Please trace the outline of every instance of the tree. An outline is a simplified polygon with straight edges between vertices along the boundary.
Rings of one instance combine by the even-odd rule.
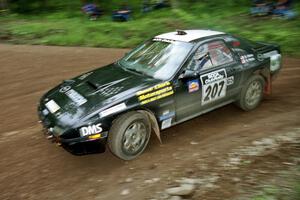
[[[8,9],[8,7],[7,0],[0,0],[0,12],[1,10],[4,11]]]

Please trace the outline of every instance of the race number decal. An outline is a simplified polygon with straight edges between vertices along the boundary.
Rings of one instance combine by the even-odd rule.
[[[202,85],[202,105],[210,103],[226,96],[227,82],[227,77],[226,70],[224,69],[219,69],[221,70],[214,71],[207,74],[201,75],[200,77]]]

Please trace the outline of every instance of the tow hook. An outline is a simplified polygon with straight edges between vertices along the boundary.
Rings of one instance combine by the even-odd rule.
[[[54,136],[53,132],[54,130],[52,127],[50,128],[45,130],[46,139],[50,140],[52,143],[56,143],[58,145],[56,146],[61,146],[61,143],[58,137]]]

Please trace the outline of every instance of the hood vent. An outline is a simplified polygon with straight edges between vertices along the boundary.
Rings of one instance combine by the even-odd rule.
[[[89,81],[86,82],[92,89],[97,90],[99,86],[98,85],[93,83]]]

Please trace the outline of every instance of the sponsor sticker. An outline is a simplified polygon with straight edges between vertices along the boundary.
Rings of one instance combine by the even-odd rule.
[[[60,106],[53,100],[51,100],[45,104],[46,108],[52,113],[53,113],[57,112],[60,108]]]
[[[65,86],[61,88],[60,88],[59,92],[64,93],[71,89],[71,86]]]
[[[139,100],[142,105],[155,101],[160,99],[174,94],[173,87],[172,87],[170,82],[163,82],[165,83],[158,84],[154,86],[138,92],[135,94],[137,95]]]
[[[152,87],[148,88],[144,90],[138,91],[137,94],[138,96],[143,94],[151,92],[157,89],[163,88],[164,87],[169,86],[172,84],[169,82],[165,82],[158,84]]]
[[[195,79],[195,80],[188,81],[188,89],[189,93],[195,92],[199,90],[199,80]]]
[[[173,112],[175,111],[171,112],[168,110],[164,112],[159,118],[160,121],[163,121],[167,119],[171,118],[175,116],[175,112]]]
[[[65,93],[67,96],[79,106],[80,106],[87,102],[87,99],[86,99],[76,91],[72,89],[71,89],[66,92]]]
[[[244,55],[240,57],[241,63],[244,64],[246,63],[255,61],[254,55],[252,54],[246,54],[248,55]]]
[[[175,41],[173,40],[161,38],[154,38],[153,41],[158,41],[170,43]]]
[[[79,133],[80,131],[80,136],[83,137],[96,134],[101,133],[103,129],[102,130],[101,123],[93,125],[82,127],[80,128]]]
[[[168,118],[170,119],[167,119],[162,122],[161,129],[165,129],[170,127],[172,123],[172,118]]]
[[[200,76],[202,87],[202,105],[210,103],[222,98],[226,96],[227,82],[227,77],[226,70],[224,69],[220,69]]]
[[[83,97],[83,96],[73,89],[71,89],[71,86],[65,86],[61,88],[60,88],[59,92],[64,93],[74,102],[78,105],[76,106],[80,106],[87,102],[87,99]]]
[[[227,78],[227,86],[234,84],[234,76],[231,76]]]
[[[104,117],[117,112],[121,111],[126,109],[127,107],[125,103],[120,103],[122,104],[119,104],[115,106],[112,107],[100,112],[100,117]]]

